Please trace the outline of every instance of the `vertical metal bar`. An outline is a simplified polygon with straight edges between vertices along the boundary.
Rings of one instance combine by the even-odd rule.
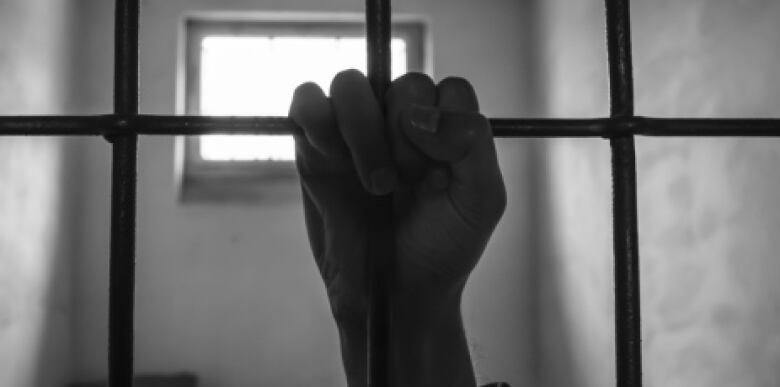
[[[391,69],[390,47],[391,31],[390,0],[367,0],[366,5],[367,38],[368,42],[368,76],[375,93],[380,100],[384,100],[384,95],[390,85]]]
[[[614,249],[616,355],[616,378],[618,387],[640,387],[642,383],[639,276],[637,207],[635,152],[633,135],[624,135],[610,138],[612,154],[613,202],[613,233]],[[633,90],[629,0],[606,0],[607,45],[608,49],[611,108],[611,117],[633,117]]]
[[[617,387],[640,387],[642,383],[640,312],[638,238],[637,225],[635,156],[633,135],[610,139],[612,151],[613,199],[613,217],[615,296],[616,358]]]
[[[368,387],[385,387],[389,385],[389,293],[389,275],[395,251],[394,239],[392,194],[375,198],[371,202],[368,246],[369,294],[367,362]],[[368,59],[368,78],[379,101],[383,105],[384,96],[390,82],[390,0],[366,0],[366,12]]]
[[[109,387],[132,387],[133,369],[134,272],[135,238],[137,154],[137,134],[117,134],[110,138],[113,150],[112,171],[109,308]],[[138,114],[139,94],[138,74],[139,70],[139,52],[138,41],[140,6],[140,0],[117,0],[115,7],[115,53],[114,108],[115,113],[121,115],[134,115]]]
[[[608,51],[611,117],[629,117],[633,115],[634,104],[633,99],[633,87],[630,18],[630,9],[629,0],[606,0],[607,47]]]

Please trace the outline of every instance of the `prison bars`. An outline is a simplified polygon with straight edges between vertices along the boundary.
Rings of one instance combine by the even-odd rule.
[[[287,117],[211,117],[207,116],[119,115],[111,114],[88,116],[0,116],[0,136],[110,136],[116,134],[161,135],[249,134],[281,135],[293,133],[294,125]],[[495,137],[576,138],[602,137],[609,138],[625,135],[636,135],[656,137],[773,137],[780,136],[780,119],[690,118],[661,118],[637,116],[628,117],[556,119],[552,118],[493,118],[489,120]]]
[[[395,248],[393,198],[391,194],[371,198],[369,206],[368,243],[367,252],[369,280],[368,284],[369,302],[367,316],[367,386],[372,387],[388,387],[390,380],[389,348],[391,339],[389,315],[390,277]],[[384,106],[384,96],[390,84],[391,74],[390,37],[391,31],[390,0],[366,0],[367,49],[367,76],[380,105]]]
[[[109,285],[109,346],[108,351],[109,387],[132,387],[133,383],[134,313],[135,241],[137,154],[137,134],[132,132],[132,126],[123,131],[118,131],[105,137],[112,145],[111,212]],[[115,14],[114,109],[116,114],[131,116],[138,113],[139,97],[139,48],[140,0],[116,1]]]
[[[93,116],[0,116],[0,135],[103,135],[113,144],[111,225],[109,323],[109,382],[111,387],[132,387],[133,361],[133,308],[137,135],[194,135],[218,133],[290,134],[294,126],[286,117],[211,117],[138,115],[139,87],[138,43],[140,0],[116,0],[114,114]],[[633,93],[629,0],[605,0],[610,88],[611,114],[610,118],[574,119],[490,119],[495,137],[602,137],[610,139],[612,155],[613,193],[613,219],[615,266],[616,378],[618,387],[641,387],[641,345],[634,136],[780,136],[780,119],[656,118],[635,116],[633,112]],[[372,387],[386,386],[388,378],[387,359],[387,278],[382,274],[392,260],[392,211],[389,198],[378,198],[373,207],[377,215],[371,227],[371,302],[369,344],[369,379]],[[366,19],[368,28],[369,78],[378,98],[382,97],[389,81],[390,0],[366,0]]]
[[[618,386],[642,386],[641,343],[638,232],[635,151],[634,134],[621,134],[610,138],[612,158],[613,205],[613,229],[616,359],[616,377]],[[610,116],[617,119],[633,116],[634,112],[630,20],[630,11],[628,1],[618,1],[608,0],[606,4],[607,49],[609,66],[610,104]]]

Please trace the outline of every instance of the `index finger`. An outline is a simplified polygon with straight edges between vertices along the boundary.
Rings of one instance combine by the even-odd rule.
[[[366,77],[357,70],[345,70],[336,75],[331,85],[331,99],[337,119],[339,128],[353,158],[354,164],[363,185],[368,191],[378,195],[390,193],[395,189],[398,181],[398,175],[392,159],[388,141],[386,135],[384,120],[382,110]]]

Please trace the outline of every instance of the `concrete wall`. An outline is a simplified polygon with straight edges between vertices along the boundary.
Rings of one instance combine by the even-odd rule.
[[[1,137],[0,142],[0,385],[18,387],[46,387],[61,386],[69,380],[71,312],[69,271],[73,246],[70,231],[74,213],[70,210],[77,187],[69,186],[73,163],[70,143],[61,138]],[[0,1],[0,115],[31,114],[61,114],[66,110],[63,90],[67,87],[69,62],[68,43],[69,13],[65,1],[30,0],[26,1]]]
[[[266,204],[183,204],[177,201],[174,177],[174,139],[170,137],[143,137],[140,142],[139,174],[136,359],[138,372],[192,371],[200,375],[204,387],[344,385],[335,328],[327,305],[323,286],[310,256],[299,198]],[[528,141],[501,141],[501,160],[511,199],[507,212],[467,290],[464,311],[473,354],[481,381],[504,380],[519,386],[534,383],[537,322],[534,307],[531,218],[534,187],[525,183],[530,180]],[[465,76],[474,83],[486,113],[492,116],[534,115],[533,56],[529,56],[532,20],[527,1],[492,0],[478,4],[471,1],[398,0],[395,7],[398,12],[421,15],[430,21],[435,78],[451,75]],[[82,254],[75,270],[75,377],[80,380],[105,377],[108,230],[109,146],[97,139],[84,146],[87,186],[82,198],[88,207],[81,231]],[[216,10],[251,11],[363,12],[363,1],[147,0],[142,17],[142,112],[168,114],[175,112],[175,79],[178,24],[184,12]],[[103,0],[83,0],[78,35],[81,45],[78,109],[88,114],[111,110],[111,4]]]
[[[779,249],[780,211],[775,200],[780,192],[780,141],[769,139],[642,139],[637,140],[640,250],[642,281],[644,380],[646,386],[780,386],[780,286],[775,278],[780,271]],[[654,0],[632,2],[637,114],[662,116],[778,117],[780,51],[775,49],[780,35],[780,4],[759,0],[738,1],[712,0],[689,1]],[[545,256],[545,316],[550,322],[545,337],[545,385],[614,386],[614,359],[609,146],[605,140],[556,140],[549,143],[549,209],[552,221],[545,225],[549,244]],[[602,1],[545,1],[544,14],[546,25],[550,116],[603,116],[608,113]]]

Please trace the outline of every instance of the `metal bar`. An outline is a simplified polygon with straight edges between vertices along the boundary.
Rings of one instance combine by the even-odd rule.
[[[606,14],[607,44],[609,68],[609,76],[611,117],[628,117],[633,116],[633,90],[630,21],[630,11],[629,0],[606,0]]]
[[[636,129],[636,134],[651,136],[678,136],[697,137],[701,136],[720,137],[749,137],[772,137],[780,134],[780,119],[729,119],[707,118],[647,118],[639,122],[640,127]]]
[[[390,0],[366,0],[366,7],[367,42],[368,50],[367,60],[368,76],[370,82],[378,99],[383,100],[390,83],[391,75],[391,58],[390,43],[391,35]]]
[[[112,179],[110,257],[109,322],[109,387],[133,387],[133,347],[135,236],[137,153],[137,134],[132,130],[114,132],[108,138],[112,143]],[[117,0],[115,11],[115,41],[114,110],[116,114],[125,116],[138,114],[139,94],[138,74],[139,70],[139,51],[138,40],[140,9],[140,0]]]
[[[635,154],[633,137],[618,137],[610,140],[612,152],[613,200],[613,223],[615,295],[616,361],[617,387],[638,387],[642,386],[641,375],[641,349],[638,244]]]
[[[612,154],[613,202],[613,231],[614,253],[616,361],[616,378],[618,387],[638,387],[642,385],[639,276],[636,176],[634,138],[633,134],[622,134],[610,138]],[[606,0],[607,46],[609,65],[611,116],[617,119],[632,117],[634,108],[633,93],[629,0]]]
[[[141,115],[135,116],[102,115],[94,116],[0,116],[0,135],[62,136],[79,135],[111,135],[133,133],[141,135],[192,135],[215,134],[267,134],[278,135],[291,134],[295,127],[287,117],[234,117]],[[491,118],[490,122],[495,137],[612,137],[624,135],[634,135],[672,137],[722,137],[726,136],[753,137],[757,136],[768,137],[780,136],[780,119],[655,118],[634,116],[626,118],[545,119],[522,118]]]
[[[633,116],[629,117],[577,119],[516,119],[494,118],[489,120],[495,137],[601,137],[608,138],[633,135],[660,137],[771,137],[780,136],[780,119],[768,118],[721,119],[715,118],[657,118]]]
[[[368,238],[369,304],[367,318],[368,335],[367,346],[367,386],[372,387],[389,387],[389,347],[390,341],[389,304],[390,285],[389,278],[395,253],[395,244],[393,210],[393,198],[391,194],[379,197],[372,198],[369,214]],[[390,0],[366,0],[366,8],[368,77],[380,105],[384,107],[384,96],[389,86],[391,74],[390,61],[390,37],[391,31]]]

